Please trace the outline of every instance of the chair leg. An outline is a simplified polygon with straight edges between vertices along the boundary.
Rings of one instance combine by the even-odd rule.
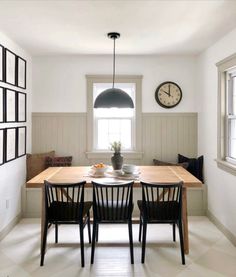
[[[143,221],[143,231],[142,246],[142,250],[141,259],[141,263],[144,263],[145,259],[145,255],[146,241],[147,224],[147,222]]]
[[[142,219],[140,214],[139,230],[139,242],[141,242],[142,228]]]
[[[96,230],[96,242],[98,242],[99,230],[99,225],[97,223]]]
[[[98,225],[94,220],[93,225],[93,229],[92,238],[92,242],[91,257],[91,264],[95,263],[94,262],[95,245],[97,231],[98,230],[96,230],[98,226]]]
[[[176,239],[176,226],[174,222],[172,227],[173,229],[173,240],[175,243]]]
[[[88,220],[87,220],[88,234],[89,242],[91,245],[91,229],[90,218],[90,214],[89,210],[87,214]]]
[[[45,223],[43,233],[43,238],[41,250],[41,257],[40,266],[43,266],[44,262],[44,259],[46,247],[47,240],[48,224],[46,220]]]
[[[129,234],[130,250],[131,264],[134,264],[134,260],[133,247],[133,241],[132,226],[132,220],[129,220],[128,224]]]
[[[80,240],[81,256],[81,267],[84,267],[84,243],[83,228],[83,222],[81,222],[80,225]]]
[[[185,258],[184,247],[183,232],[182,226],[182,222],[180,221],[178,225],[179,229],[179,235],[180,241],[181,253],[182,263],[184,266],[185,262]]]
[[[55,243],[58,243],[58,225],[59,224],[55,223]]]

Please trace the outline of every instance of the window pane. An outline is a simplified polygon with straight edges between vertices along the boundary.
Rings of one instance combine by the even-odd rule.
[[[109,144],[108,137],[108,120],[104,119],[106,120],[102,119],[104,120],[98,120],[98,127],[97,125],[98,131],[98,142],[97,140],[98,149],[108,149]]]
[[[110,144],[115,141],[121,141],[122,147],[122,149],[131,149],[131,119],[98,119],[98,141],[97,145],[99,150],[106,149],[110,149]]]
[[[229,122],[229,155],[231,158],[235,158],[236,160],[236,119],[231,119]]]
[[[127,149],[131,149],[132,147],[131,130],[131,120],[121,120],[121,140],[120,140],[122,143],[123,148]]]
[[[232,109],[233,115],[236,115],[236,77],[233,77],[232,88],[232,99],[229,99],[229,101],[232,101]]]

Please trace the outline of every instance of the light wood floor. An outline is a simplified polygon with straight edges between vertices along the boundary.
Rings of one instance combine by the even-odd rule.
[[[189,217],[190,233],[190,253],[186,258],[186,266],[181,265],[180,252],[178,238],[176,243],[172,242],[172,230],[170,225],[148,225],[146,262],[143,266],[140,261],[141,249],[140,245],[137,240],[138,236],[138,225],[134,224],[133,226],[135,249],[134,247],[135,261],[135,265],[130,264],[127,227],[124,225],[101,225],[99,241],[95,254],[95,262],[93,266],[90,265],[90,258],[91,248],[87,241],[87,232],[85,232],[86,245],[85,250],[86,264],[85,268],[80,268],[80,258],[79,237],[78,228],[71,226],[59,226],[59,245],[54,245],[54,235],[53,228],[48,237],[48,250],[45,257],[45,263],[44,267],[39,267],[39,255],[40,221],[37,219],[23,219],[9,234],[5,239],[0,242],[0,277],[21,277],[34,276],[55,277],[114,276],[166,276],[170,277],[175,276],[185,276],[189,277],[194,276],[198,277],[203,276],[211,277],[224,276],[236,276],[236,249],[212,223],[205,217]]]

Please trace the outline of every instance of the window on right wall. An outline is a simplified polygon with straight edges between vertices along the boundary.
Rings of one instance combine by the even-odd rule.
[[[235,68],[232,70],[230,70],[226,72],[227,76],[226,89],[226,114],[225,118],[226,122],[225,124],[226,128],[225,127],[226,135],[226,161],[227,161],[236,165],[236,70]]]
[[[217,163],[220,168],[233,174],[236,175],[236,55],[233,55],[216,64],[218,68],[218,136]]]

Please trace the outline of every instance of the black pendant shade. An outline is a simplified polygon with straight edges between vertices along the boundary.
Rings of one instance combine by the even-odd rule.
[[[132,98],[124,91],[118,88],[114,88],[115,78],[115,40],[120,37],[119,33],[112,32],[114,33],[108,33],[108,37],[114,40],[113,59],[113,83],[112,88],[107,89],[98,95],[94,103],[94,108],[134,108],[134,104]]]
[[[134,108],[133,100],[132,99],[127,93],[120,89],[116,88],[109,88],[101,93],[96,99],[94,104],[94,108]]]

